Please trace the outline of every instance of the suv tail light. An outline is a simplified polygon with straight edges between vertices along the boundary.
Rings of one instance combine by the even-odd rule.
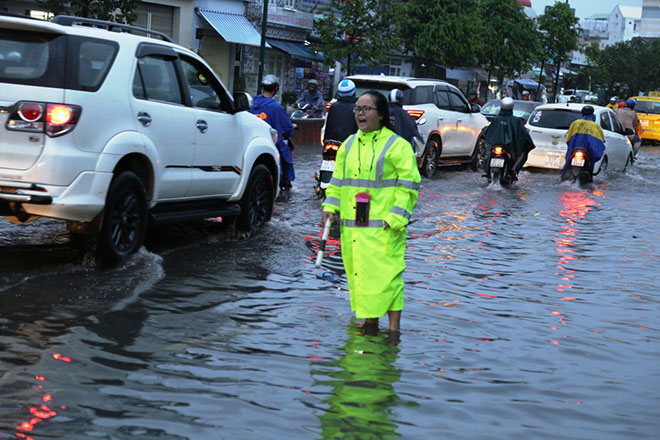
[[[80,106],[64,104],[21,101],[16,103],[5,125],[7,130],[45,133],[51,137],[61,136],[73,130],[78,122],[82,110]]]
[[[421,118],[425,112],[424,110],[420,110],[408,109],[407,112],[413,119],[417,120]]]

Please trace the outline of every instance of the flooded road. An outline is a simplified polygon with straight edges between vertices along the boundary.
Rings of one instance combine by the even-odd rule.
[[[585,189],[559,182],[557,174],[523,172],[513,189],[488,188],[480,174],[449,167],[432,180],[424,179],[408,240],[405,305],[400,342],[388,336],[384,318],[379,336],[361,335],[352,314],[336,236],[329,241],[323,269],[313,267],[320,236],[320,202],[313,197],[313,176],[319,157],[311,151],[296,152],[297,186],[287,201],[278,201],[272,222],[248,240],[237,240],[219,223],[180,225],[156,233],[148,247],[115,270],[99,270],[86,263],[61,224],[45,221],[19,227],[0,219],[0,438],[65,439],[500,439],[652,439],[660,433],[660,292],[657,275],[660,259],[660,150],[647,147],[629,172],[596,177],[593,185]]]

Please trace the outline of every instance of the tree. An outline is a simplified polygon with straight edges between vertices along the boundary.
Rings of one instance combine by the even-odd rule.
[[[93,18],[103,20],[108,20],[130,24],[137,18],[137,9],[141,2],[140,0],[39,0],[35,0],[35,4],[44,10],[55,15],[62,14],[74,15],[80,17]]]
[[[485,41],[485,45],[481,56],[482,62],[489,75],[489,83],[492,73],[496,75],[498,81],[501,85],[505,77],[516,76],[529,70],[534,62],[541,56],[541,48],[540,35],[533,20],[526,15],[523,10],[523,5],[516,0],[481,0],[481,9],[483,17]]]
[[[537,18],[538,26],[539,30],[543,33],[544,57],[542,61],[552,60],[557,69],[557,75],[555,80],[554,95],[557,96],[559,73],[559,69],[562,63],[569,60],[571,51],[576,50],[578,38],[581,34],[581,30],[578,25],[578,21],[568,3],[560,2],[555,2],[555,4],[547,7],[545,13]]]
[[[393,30],[393,17],[396,6],[393,0],[332,0],[331,7],[321,9],[322,18],[318,22],[317,29],[320,41],[320,48],[328,58],[342,61],[346,60],[347,72],[350,73],[354,63],[365,63],[373,66],[383,62],[387,59],[388,51],[396,46],[396,40]]]
[[[479,56],[483,51],[484,44],[482,16],[479,12],[479,0],[463,0],[459,2],[452,0],[409,0],[401,4],[401,10],[397,15],[397,23],[404,50],[411,52],[425,67],[425,75],[433,75],[437,65],[449,67],[468,66],[476,64]]]

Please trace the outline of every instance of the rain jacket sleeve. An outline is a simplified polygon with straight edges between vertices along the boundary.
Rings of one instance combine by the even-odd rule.
[[[408,224],[411,217],[413,209],[417,203],[419,186],[421,179],[416,163],[416,159],[408,141],[401,138],[395,142],[393,146],[388,152],[389,160],[387,162],[393,166],[394,172],[397,176],[397,186],[394,195],[394,201],[392,209],[386,216],[384,220],[394,230],[399,230],[403,228]]]

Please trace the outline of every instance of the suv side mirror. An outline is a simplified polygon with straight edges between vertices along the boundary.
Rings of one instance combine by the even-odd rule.
[[[636,133],[630,128],[625,128],[624,133],[625,135],[630,136],[634,135]]]
[[[479,113],[481,109],[481,106],[473,103],[472,105],[471,103],[471,113]]]
[[[251,95],[245,92],[237,92],[233,95],[235,106],[235,111],[238,112],[242,111],[247,110],[252,106],[253,102]]]

